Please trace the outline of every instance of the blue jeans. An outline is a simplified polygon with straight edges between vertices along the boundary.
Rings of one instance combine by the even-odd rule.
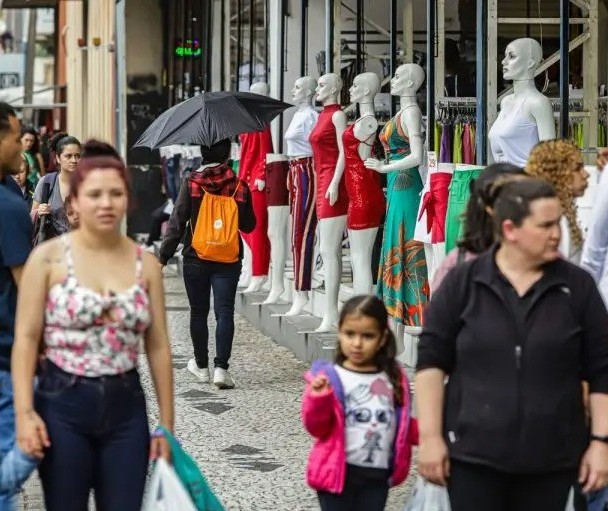
[[[144,395],[137,371],[133,370],[121,375],[93,378],[81,377],[67,373],[46,360],[40,376],[35,395],[36,409],[46,424],[51,444],[39,468],[47,511],[81,511],[87,509],[90,490],[94,489],[97,511],[140,511],[148,465],[149,444],[150,440]]]
[[[588,511],[603,511],[608,510],[608,487],[601,490],[592,493],[587,496]]]
[[[234,322],[235,300],[241,269],[241,262],[230,264],[210,262],[192,258],[184,258],[183,275],[191,311],[190,316],[190,332],[193,345],[196,363],[199,368],[208,368],[208,317],[210,309],[211,290],[213,290],[214,304],[214,311],[217,323],[216,330],[216,356],[214,360],[215,367],[228,370],[234,335]]]

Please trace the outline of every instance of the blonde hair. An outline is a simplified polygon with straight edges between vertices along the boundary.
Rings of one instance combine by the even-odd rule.
[[[572,189],[573,173],[579,170],[583,162],[582,155],[578,147],[573,141],[562,139],[556,139],[541,142],[535,146],[531,153],[524,170],[527,174],[544,180],[550,183],[555,189],[567,220],[571,239],[575,249],[581,249],[583,244],[582,232],[578,223],[575,199]]]

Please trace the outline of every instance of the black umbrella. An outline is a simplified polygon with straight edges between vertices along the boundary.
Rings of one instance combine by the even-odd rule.
[[[204,93],[173,106],[154,120],[133,147],[147,147],[154,149],[174,144],[193,144],[209,146],[221,140],[245,133],[260,131],[264,130],[276,116],[293,105],[261,95],[248,92],[236,92],[221,91]]]

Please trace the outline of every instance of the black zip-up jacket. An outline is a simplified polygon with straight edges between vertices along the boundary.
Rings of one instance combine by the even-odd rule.
[[[174,254],[182,238],[185,246],[182,252],[183,258],[193,258],[200,260],[192,246],[192,233],[195,229],[198,215],[206,189],[214,195],[233,196],[236,200],[238,212],[238,230],[245,233],[251,233],[257,224],[252,203],[252,197],[248,185],[237,177],[235,173],[224,163],[205,168],[201,171],[194,171],[182,181],[181,187],[168,223],[168,228],[160,249],[160,261],[164,266]],[[239,236],[239,259],[243,258],[243,250],[242,241]],[[221,264],[236,264],[234,263],[217,263]]]
[[[424,327],[419,341],[417,371],[435,367],[448,373],[444,410],[444,433],[451,458],[514,473],[534,473],[577,468],[588,441],[581,386],[583,380],[589,382],[590,392],[608,394],[608,314],[592,277],[584,270],[562,259],[546,264],[542,278],[535,285],[534,295],[527,301],[524,324],[519,329],[512,310],[504,296],[505,284],[498,280],[503,278],[495,264],[495,248],[475,260],[459,265],[448,274],[427,308]]]

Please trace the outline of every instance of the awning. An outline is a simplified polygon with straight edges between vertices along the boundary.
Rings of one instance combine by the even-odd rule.
[[[0,8],[8,9],[11,8],[52,8],[57,6],[57,0],[0,0]]]

